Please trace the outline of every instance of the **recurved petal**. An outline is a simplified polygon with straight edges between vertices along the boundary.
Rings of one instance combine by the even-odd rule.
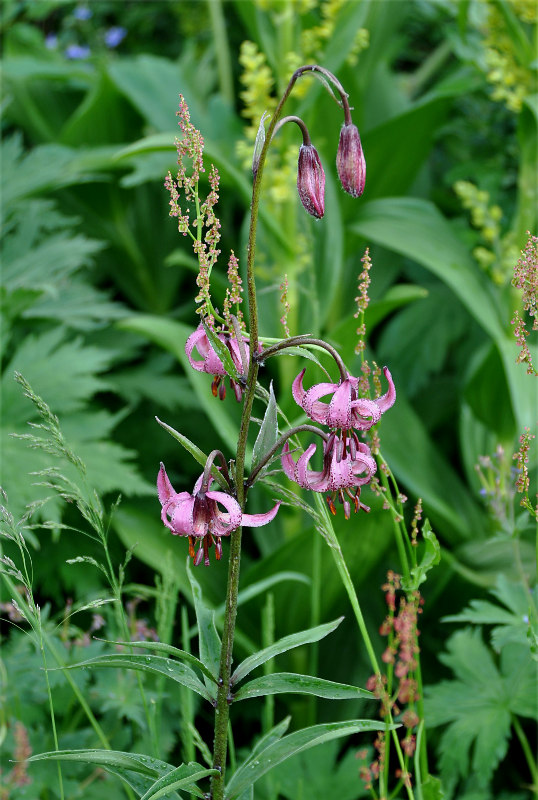
[[[175,490],[174,490],[168,477],[163,463],[161,461],[157,481],[158,496],[162,506],[163,505],[173,498],[176,494]]]
[[[283,447],[281,458],[281,461],[283,469],[288,478],[293,481],[296,481],[296,463],[291,455],[289,447],[289,443],[290,442],[286,441]]]
[[[163,522],[174,534],[186,536],[193,535],[193,513],[195,498],[186,492],[178,494],[162,508],[161,518]]]
[[[304,368],[297,376],[294,380],[292,386],[292,393],[295,400],[298,405],[302,407],[304,398],[306,393],[303,387],[302,380],[306,370]]]
[[[352,413],[351,414],[351,426],[361,430],[368,430],[379,421],[382,411],[379,407],[377,401],[373,401],[366,398],[361,398],[351,402]]]
[[[223,513],[217,508],[212,517],[213,521],[219,528],[224,525],[225,531],[218,530],[216,535],[226,535],[237,528],[241,525],[242,514],[241,509],[237,501],[230,495],[226,493],[218,491],[209,491],[205,494],[209,499],[221,504],[225,508],[227,513]]]
[[[388,381],[389,387],[387,392],[375,401],[381,413],[385,412],[388,409],[394,404],[396,397],[396,393],[391,374],[387,367],[384,367],[383,370],[385,377]]]
[[[188,337],[186,344],[185,351],[190,364],[195,370],[208,373],[214,375],[226,375],[226,372],[220,359],[215,352],[209,341],[202,324]],[[202,357],[201,361],[194,358],[192,354],[195,347]]]
[[[306,391],[303,401],[301,405],[309,417],[318,422],[326,424],[329,408],[328,404],[320,402],[319,398],[335,392],[338,387],[337,384],[325,382],[316,384]]]
[[[309,462],[316,450],[316,444],[312,443],[299,458],[297,463],[295,472],[296,476],[294,480],[303,488],[312,489],[312,483],[318,480],[321,474],[307,469]]]
[[[275,517],[281,504],[279,500],[272,509],[267,512],[259,514],[243,514],[241,524],[246,527],[257,527],[262,526],[272,521]]]

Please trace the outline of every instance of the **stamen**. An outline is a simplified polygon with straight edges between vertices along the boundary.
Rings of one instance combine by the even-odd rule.
[[[218,395],[220,400],[224,400],[226,395],[226,387],[224,381],[219,385]]]
[[[189,535],[188,539],[189,545],[189,556],[194,559],[195,552],[194,548],[194,544],[193,537]]]
[[[211,386],[212,393],[215,398],[217,397],[218,393],[218,389],[221,378],[220,376],[214,376]]]
[[[336,515],[336,508],[332,498],[329,496],[326,498],[331,512],[334,515]]]

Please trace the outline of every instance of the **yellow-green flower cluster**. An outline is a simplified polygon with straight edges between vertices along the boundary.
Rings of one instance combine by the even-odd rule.
[[[301,48],[305,57],[315,56],[319,57],[322,53],[324,45],[330,40],[333,35],[338,15],[342,7],[346,4],[346,0],[325,0],[320,6],[321,21],[319,25],[303,30],[301,34]],[[369,34],[368,30],[361,28],[356,33],[352,47],[346,60],[352,66],[357,63],[358,54],[369,46]]]
[[[516,113],[520,111],[525,97],[532,92],[533,74],[530,68],[522,64],[518,46],[508,31],[505,20],[498,8],[492,2],[488,2],[487,32],[484,42],[484,59],[487,71],[486,75],[488,82],[493,85],[492,100],[505,103],[508,109]],[[535,0],[510,0],[510,4],[516,16],[524,23],[536,24],[538,17],[537,6]]]
[[[514,251],[517,258],[517,249],[511,233],[501,236],[500,222],[503,214],[501,207],[495,204],[490,205],[490,196],[488,192],[480,189],[473,183],[461,180],[456,182],[453,187],[464,208],[470,211],[472,225],[479,230],[485,244],[477,246],[473,251],[474,256],[480,265],[490,276],[494,282],[500,285],[506,283],[514,261]]]

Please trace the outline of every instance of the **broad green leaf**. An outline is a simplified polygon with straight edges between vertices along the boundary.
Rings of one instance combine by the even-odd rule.
[[[234,774],[228,784],[225,791],[225,800],[234,800],[247,788],[272,768],[288,758],[304,750],[327,741],[356,733],[371,732],[379,730],[380,722],[369,720],[355,720],[316,725],[287,735],[266,748],[253,759],[253,755],[242,764]],[[385,729],[392,729],[400,726],[386,726]]]
[[[224,404],[215,399],[211,394],[209,376],[192,369],[185,353],[185,344],[188,337],[192,332],[191,328],[179,322],[155,316],[142,314],[119,321],[117,326],[121,329],[128,330],[141,334],[174,354],[184,367],[187,376],[198,398],[201,407],[205,412],[215,431],[233,454],[236,449],[238,428],[229,415]],[[247,459],[251,456],[249,452]]]
[[[206,796],[196,787],[196,783],[203,778],[219,774],[218,770],[201,768],[198,764],[183,764],[178,767],[156,781],[152,787],[144,794],[141,800],[157,800],[169,794],[170,791],[181,789],[187,790],[199,797],[203,798]]]
[[[342,621],[343,616],[331,622],[317,626],[285,637],[271,645],[250,656],[241,663],[234,672],[231,678],[231,683],[232,687],[257,667],[279,654],[301,645],[316,642],[320,640],[335,630]]]
[[[198,627],[200,658],[212,675],[212,679],[216,684],[220,669],[221,641],[215,626],[215,611],[207,606],[204,600],[200,585],[194,576],[189,558],[187,565],[187,574],[190,582]],[[213,688],[206,677],[204,678],[207,687],[213,692]]]
[[[249,759],[254,759],[266,749],[281,739],[288,729],[292,718],[289,715],[276,725],[260,738],[253,747],[249,757]]]
[[[263,420],[253,448],[252,464],[251,467],[253,471],[277,442],[279,433],[278,431],[277,406],[273,388],[273,382],[271,381],[269,389],[269,398]]]
[[[273,673],[250,681],[242,686],[233,696],[233,700],[237,701],[255,697],[284,693],[310,694],[320,697],[335,699],[353,699],[364,698],[373,699],[374,695],[369,691],[352,686],[331,681],[311,676],[292,673]]]
[[[449,224],[431,202],[416,198],[383,198],[368,203],[362,206],[360,218],[351,228],[355,233],[414,260],[431,271],[451,288],[475,320],[496,340],[504,337],[497,309],[484,277],[467,249],[454,234]],[[386,234],[388,229],[391,233],[389,238]]]
[[[217,683],[216,679],[202,662],[192,654],[164,642],[142,641],[134,641],[126,642],[106,640],[102,639],[105,643],[111,644],[144,649],[159,653],[165,653],[169,655],[185,661],[197,668],[209,678],[212,682]]]
[[[176,682],[189,688],[211,702],[214,698],[211,692],[207,690],[190,667],[176,661],[159,656],[151,655],[136,655],[115,653],[101,656],[71,665],[68,669],[101,667],[106,668],[120,668],[131,669],[167,677]]]

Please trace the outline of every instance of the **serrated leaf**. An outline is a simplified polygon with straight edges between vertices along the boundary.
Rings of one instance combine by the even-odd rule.
[[[330,740],[358,733],[376,731],[380,728],[380,722],[369,720],[355,720],[317,725],[291,733],[265,748],[261,753],[254,754],[241,765],[231,778],[225,790],[225,800],[234,800],[246,789],[272,768],[288,758],[304,750]],[[384,729],[393,729],[400,726],[394,725]]]
[[[253,471],[260,463],[274,446],[278,439],[277,405],[273,389],[273,383],[271,380],[269,390],[269,398],[263,420],[257,437],[254,445],[251,467]]]
[[[167,677],[199,694],[206,699],[213,703],[214,696],[201,682],[193,671],[187,666],[179,662],[163,657],[151,655],[108,654],[67,666],[68,669],[100,667],[105,668],[123,668],[146,672]]]
[[[206,666],[212,676],[212,680],[216,682],[220,669],[221,641],[215,626],[215,612],[205,604],[200,585],[195,578],[190,563],[190,559],[187,559],[187,574],[190,582],[198,627],[200,659]],[[205,675],[204,680],[209,691],[213,694],[213,688]]]
[[[304,644],[316,642],[320,640],[332,632],[339,626],[343,619],[343,616],[331,622],[321,625],[284,637],[270,646],[259,651],[250,656],[241,663],[234,672],[231,678],[232,687],[257,667],[271,659],[277,655]]]
[[[494,771],[507,752],[511,725],[511,713],[519,713],[533,704],[528,699],[536,697],[537,675],[528,648],[512,645],[517,656],[501,663],[502,673],[497,667],[490,651],[482,640],[480,629],[467,628],[454,634],[447,643],[447,652],[440,655],[440,660],[455,673],[455,678],[425,688],[425,717],[431,727],[448,724],[441,737],[441,774],[450,792],[460,778],[466,777],[469,762],[479,785],[483,787],[487,785]],[[530,714],[537,714],[535,705]]]
[[[323,679],[312,676],[293,673],[273,673],[253,680],[243,685],[233,697],[234,701],[242,700],[254,697],[285,693],[309,694],[330,699],[344,699],[348,700],[362,698],[373,699],[374,695],[370,692],[360,688]]]
[[[205,769],[196,764],[183,764],[178,767],[166,775],[158,779],[155,783],[143,796],[140,800],[158,800],[173,790],[182,789],[188,789],[191,793],[195,793],[199,797],[206,797],[196,786],[196,782],[203,778],[219,774],[219,771],[215,769]]]

